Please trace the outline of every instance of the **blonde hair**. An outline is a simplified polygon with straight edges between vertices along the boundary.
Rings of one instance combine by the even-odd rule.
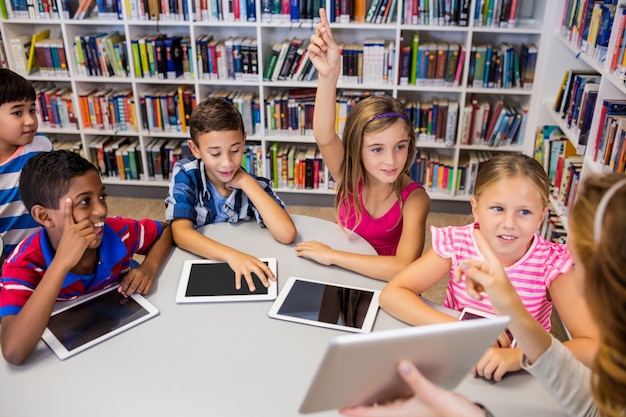
[[[518,177],[529,179],[540,194],[544,208],[549,206],[549,179],[542,165],[533,158],[520,153],[503,153],[495,156],[484,163],[480,168],[477,175],[474,187],[474,197],[478,200],[481,194],[489,187],[500,180]]]
[[[408,155],[402,173],[407,174],[414,161],[416,153],[416,139],[415,132],[405,111],[403,102],[388,96],[371,96],[360,101],[348,114],[342,136],[342,141],[344,149],[344,157],[342,174],[338,184],[335,200],[337,223],[341,224],[338,217],[339,213],[339,208],[343,206],[347,213],[350,206],[354,207],[356,217],[355,228],[360,224],[363,210],[358,193],[359,184],[366,185],[367,176],[362,160],[363,136],[369,134],[377,133],[387,129],[400,120],[405,127],[409,141],[408,145]],[[393,189],[399,201],[402,203],[403,175],[399,175],[393,184]],[[387,117],[381,117],[383,114],[397,114]]]
[[[602,416],[611,417],[623,416],[626,409],[626,324],[626,235],[624,231],[626,224],[626,185],[622,182],[610,197],[603,212],[597,208],[602,198],[613,185],[626,178],[624,174],[608,174],[610,175],[588,177],[582,185],[576,202],[570,213],[570,228],[574,238],[572,240],[585,272],[585,292],[590,311],[600,333],[600,347],[592,368],[596,376],[591,382],[594,399]],[[599,236],[598,242],[594,242],[594,220],[597,215],[601,217]]]

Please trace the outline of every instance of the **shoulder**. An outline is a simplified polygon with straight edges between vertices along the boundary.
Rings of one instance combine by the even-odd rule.
[[[34,136],[33,141],[29,144],[24,147],[29,152],[48,152],[53,150],[53,146],[47,136],[38,133]]]
[[[175,166],[177,167],[183,171],[188,172],[201,169],[200,168],[200,162],[198,159],[194,158],[184,158],[176,162]]]

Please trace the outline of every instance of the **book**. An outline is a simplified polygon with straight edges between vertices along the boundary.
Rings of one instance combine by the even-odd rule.
[[[31,74],[36,69],[37,69],[39,64],[37,59],[37,55],[35,52],[35,47],[36,43],[49,38],[50,34],[50,29],[45,29],[33,34],[31,40],[30,47],[30,51],[28,55],[28,59],[26,67],[26,73]]]

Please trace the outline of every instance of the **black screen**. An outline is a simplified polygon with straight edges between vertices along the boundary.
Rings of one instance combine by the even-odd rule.
[[[282,315],[356,328],[362,328],[368,310],[373,296],[373,292],[307,281],[296,280],[289,293],[277,313]]]
[[[256,274],[252,273],[252,279],[256,290],[251,292],[244,277],[241,278],[241,287],[238,291],[235,287],[235,274],[227,263],[198,263],[191,266],[190,274],[185,295],[188,297],[221,296],[234,295],[252,295],[267,294],[268,290],[262,283]]]
[[[144,308],[131,297],[127,298],[114,289],[76,306],[52,316],[47,327],[63,345],[68,351],[72,350],[148,314]]]

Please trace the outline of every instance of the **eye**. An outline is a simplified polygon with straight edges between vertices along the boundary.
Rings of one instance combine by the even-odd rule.
[[[397,145],[396,148],[396,150],[402,151],[402,150],[406,149],[407,146],[403,144],[399,145]]]
[[[526,209],[522,209],[524,210],[520,210],[520,214],[524,216],[530,215],[531,213],[531,211]]]
[[[108,196],[106,193],[104,193],[100,195],[99,199],[105,201]]]
[[[210,156],[214,157],[218,157],[222,154],[220,153],[218,153],[212,154],[213,153],[209,154]]]
[[[372,149],[371,147],[371,151],[374,153],[377,153],[382,152],[382,147],[374,147]]]
[[[84,206],[89,205],[91,201],[91,199],[89,198],[85,198],[78,201],[77,205]]]
[[[23,112],[20,110],[13,112],[12,114],[19,117],[20,116],[21,116]]]
[[[505,210],[500,206],[493,206],[491,209],[496,212],[502,212]]]
[[[242,150],[239,148],[235,148],[237,149],[232,149],[231,152],[232,154],[236,154],[240,152]]]

